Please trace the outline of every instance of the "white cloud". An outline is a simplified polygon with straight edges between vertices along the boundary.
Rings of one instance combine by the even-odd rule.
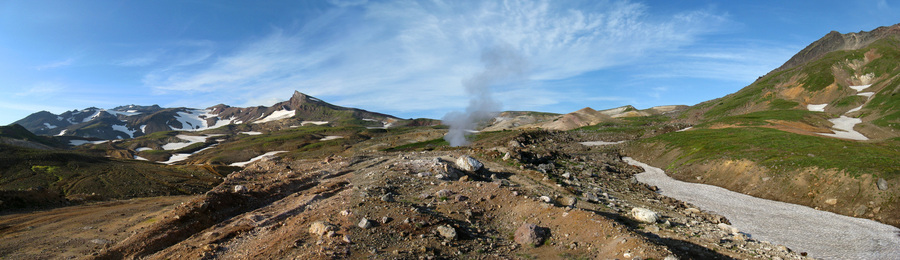
[[[31,98],[44,99],[57,93],[64,90],[65,86],[62,83],[45,81],[43,82],[39,82],[27,87],[22,91],[14,94],[13,96],[18,97],[26,97]]]
[[[64,67],[69,66],[73,64],[75,60],[74,58],[68,58],[68,59],[56,61],[34,67],[38,70],[52,69]]]
[[[570,78],[589,72],[638,62],[652,54],[679,49],[694,43],[699,35],[713,31],[725,19],[707,12],[697,11],[652,18],[643,4],[628,2],[587,1],[568,6],[573,2],[553,1],[472,1],[393,2],[361,4],[361,13],[349,11],[330,11],[296,31],[278,30],[233,51],[203,58],[204,62],[188,67],[170,66],[147,74],[143,82],[159,93],[204,93],[206,97],[248,102],[263,102],[275,97],[283,99],[295,89],[314,96],[326,97],[335,103],[378,111],[447,110],[464,107],[468,100],[460,82],[482,70],[481,52],[499,45],[508,45],[527,61],[529,70],[525,79],[536,82]],[[504,87],[497,93],[515,94],[522,106],[533,107],[555,103],[547,96],[563,96],[567,89],[549,89]]]
[[[138,55],[115,62],[115,65],[129,67],[141,67],[151,65],[157,62],[160,57],[163,53],[163,51],[158,50]]]

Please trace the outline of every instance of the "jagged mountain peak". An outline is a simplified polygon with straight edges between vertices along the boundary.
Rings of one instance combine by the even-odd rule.
[[[793,68],[814,60],[821,58],[826,54],[833,51],[842,50],[857,50],[863,48],[880,39],[894,35],[900,35],[900,23],[895,25],[879,27],[871,31],[852,32],[844,34],[836,31],[832,31],[809,45],[796,54],[781,66],[771,72],[777,72]]]

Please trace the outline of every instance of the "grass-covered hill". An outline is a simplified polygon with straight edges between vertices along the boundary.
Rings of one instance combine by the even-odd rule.
[[[695,105],[676,117],[676,121],[694,125],[691,129],[657,135],[631,142],[627,150],[630,155],[664,169],[677,179],[714,185],[760,197],[811,206],[842,214],[873,219],[900,227],[900,166],[900,75],[900,25],[878,28],[877,33],[862,32],[839,37],[832,33],[808,47],[789,62],[737,92],[724,97]],[[859,120],[849,128],[865,137],[854,140],[838,133],[841,120]],[[865,39],[857,42],[844,42],[855,38]]]

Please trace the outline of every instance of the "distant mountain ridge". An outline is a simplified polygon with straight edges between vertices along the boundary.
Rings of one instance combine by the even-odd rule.
[[[900,34],[900,24],[896,24],[891,26],[883,26],[870,31],[861,31],[857,33],[852,33],[842,34],[836,31],[831,31],[823,37],[815,41],[793,56],[781,66],[772,71],[776,72],[794,68],[807,62],[821,58],[827,53],[840,50],[857,50],[863,48],[876,41],[892,35],[896,35]]]
[[[251,123],[256,124],[271,124],[273,128],[285,128],[309,122],[339,124],[352,123],[372,127],[389,127],[403,120],[390,115],[352,108],[337,106],[296,91],[290,99],[270,106],[242,107],[233,107],[221,104],[204,109],[182,107],[172,108],[164,108],[157,105],[147,106],[130,105],[107,109],[92,107],[80,110],[68,111],[58,115],[45,111],[34,113],[13,123],[20,125],[32,133],[39,135],[66,136],[107,139],[127,139],[141,136],[156,132],[177,130],[182,131],[200,131],[235,124]],[[287,121],[282,123],[272,122]]]

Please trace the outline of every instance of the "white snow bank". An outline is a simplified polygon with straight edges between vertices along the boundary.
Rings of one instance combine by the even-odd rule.
[[[268,156],[271,156],[279,153],[288,152],[286,151],[274,151],[272,152],[268,152],[262,155],[253,158],[248,161],[244,162],[238,162],[230,164],[230,166],[234,166],[243,167],[250,163],[251,163],[264,158]]]
[[[135,155],[134,158],[136,160],[149,161],[149,160],[143,157]]]
[[[138,147],[140,148],[136,148],[135,151],[138,152],[150,150],[154,150],[152,148],[146,147]]]
[[[853,118],[842,115],[838,118],[828,120],[834,124],[833,134],[821,133],[819,134],[822,135],[845,139],[856,140],[868,140],[868,138],[853,129],[855,125],[860,123],[863,121],[858,118]]]
[[[848,86],[851,88],[857,91],[861,91],[871,86],[871,84],[867,85],[863,85],[853,86]]]
[[[240,132],[240,134],[253,135],[260,135],[264,133],[260,132],[254,131],[251,131],[247,132]]]
[[[177,150],[191,145],[195,143],[205,142],[209,136],[200,136],[180,135],[176,135],[177,138],[188,142],[183,142],[169,143],[162,146],[163,150]]]
[[[264,118],[257,121],[253,122],[255,124],[259,123],[263,123],[273,121],[289,118],[294,116],[295,114],[295,110],[279,110],[271,113],[271,114]]]
[[[182,153],[174,154],[166,161],[160,163],[168,164],[170,165],[187,159],[191,156],[193,155],[212,148],[216,146],[218,144],[214,144],[199,150],[192,153]]]
[[[59,136],[63,136],[65,133],[66,135],[67,129],[63,129],[59,134],[56,135]]]
[[[73,146],[77,146],[82,145],[87,143],[96,144],[104,143],[108,141],[108,140],[95,141],[79,140],[70,140],[69,143]]]
[[[858,96],[863,96],[871,98],[875,93],[873,92],[860,92],[862,93],[857,93]]]
[[[622,141],[611,142],[601,141],[596,141],[580,142],[580,144],[588,146],[598,146],[607,145],[620,144],[625,142],[624,140]]]
[[[327,136],[319,140],[322,141],[326,141],[338,139],[343,138],[343,136]]]
[[[846,113],[850,113],[858,111],[860,111],[863,106],[862,105],[860,106],[847,111]]]
[[[799,205],[757,198],[710,185],[683,182],[672,179],[662,170],[627,157],[623,160],[632,165],[641,167],[646,171],[635,176],[638,181],[659,187],[661,194],[696,205],[704,210],[715,212],[724,216],[731,221],[733,227],[750,234],[754,239],[784,245],[797,252],[808,252],[810,257],[826,259],[895,259],[900,253],[900,237],[896,236],[900,229],[870,220],[844,216]]]
[[[681,132],[686,131],[692,129],[692,127],[686,127],[686,128],[675,131],[677,132]]]
[[[301,124],[301,126],[304,126],[308,124],[323,125],[330,123],[327,121],[302,121]]]
[[[827,105],[828,104],[808,104],[807,107],[808,110],[811,111],[824,112],[824,110]]]
[[[43,123],[47,129],[53,129],[58,127],[54,125],[52,125],[50,124],[45,122],[46,123]]]
[[[128,135],[127,138],[133,138],[136,131],[137,130],[131,130],[125,125],[113,125],[111,126],[113,130],[122,132]]]

